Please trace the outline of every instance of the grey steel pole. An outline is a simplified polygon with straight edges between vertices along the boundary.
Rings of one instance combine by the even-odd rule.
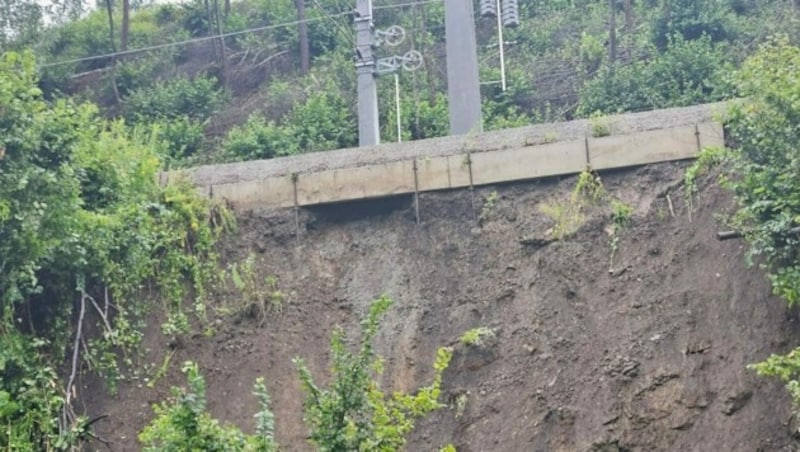
[[[357,46],[356,68],[358,79],[358,111],[359,133],[359,146],[368,146],[380,144],[378,109],[378,102],[375,75],[376,63],[373,53],[374,37],[372,15],[372,0],[357,0],[355,23]]]
[[[451,134],[458,135],[482,131],[481,106],[476,38],[473,5],[472,0],[446,0],[445,5],[446,53],[450,123]]]

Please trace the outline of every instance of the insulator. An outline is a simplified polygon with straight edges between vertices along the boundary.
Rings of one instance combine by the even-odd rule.
[[[519,15],[518,0],[503,0],[502,5],[502,17],[503,25],[507,27],[517,27],[519,24]]]
[[[481,17],[496,17],[497,13],[497,4],[496,0],[480,0],[479,9]]]

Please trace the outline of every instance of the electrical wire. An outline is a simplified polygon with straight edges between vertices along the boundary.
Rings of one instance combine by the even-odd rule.
[[[354,48],[356,46],[355,37],[351,29],[342,26],[342,24],[335,20],[332,15],[325,10],[320,4],[317,0],[312,0],[315,6],[322,12],[324,16],[332,22],[338,31],[342,33],[350,42],[350,43]],[[339,13],[334,14],[339,17],[347,15],[352,14],[352,12],[342,12]]]
[[[109,58],[130,55],[173,47],[180,46],[250,33],[294,26],[304,22],[309,23],[325,20],[334,20],[335,17],[345,17],[353,12],[329,13],[323,9],[324,17],[308,18],[302,21],[298,20],[278,24],[274,24],[221,34],[168,43],[109,53],[40,64],[39,68],[45,68]],[[380,10],[435,3],[439,3],[444,0],[421,0],[419,1],[379,6],[373,7],[373,10]],[[353,36],[350,36],[351,41],[354,41]],[[336,22],[338,28],[340,24]]]
[[[436,3],[442,3],[444,0],[422,0],[420,1],[410,2],[394,4],[375,6],[374,5],[373,10],[379,10],[397,8],[412,6],[422,5]]]
[[[308,18],[302,21],[299,20],[277,24],[270,25],[210,36],[195,38],[187,40],[174,42],[110,53],[48,63],[42,64],[38,67],[43,68],[108,58],[129,55],[172,47],[213,40],[255,32],[263,31],[298,25],[303,22],[307,23],[320,21],[326,18],[319,17],[317,18]],[[333,16],[345,16],[351,13],[340,13]]]

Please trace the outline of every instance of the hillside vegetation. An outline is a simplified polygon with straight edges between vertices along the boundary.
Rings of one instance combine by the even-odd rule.
[[[40,84],[47,97],[71,96],[96,102],[108,117],[124,117],[128,125],[158,122],[170,144],[168,152],[172,164],[264,158],[353,146],[357,143],[354,54],[353,5],[341,0],[312,0],[299,12],[295,0],[192,1],[181,4],[112,3],[111,13],[102,7],[83,12],[77,19],[46,27],[20,17],[15,24],[25,30],[0,42],[5,49],[33,48],[40,67]],[[501,91],[495,19],[477,17],[485,129],[493,129],[627,111],[644,110],[714,101],[737,95],[729,75],[770,36],[783,33],[797,40],[797,12],[790,1],[704,0],[521,1],[519,27],[504,27],[508,90]],[[403,141],[448,134],[445,69],[443,1],[393,2],[375,1],[375,27],[380,30],[396,24],[405,28],[408,37],[399,47],[380,46],[378,57],[398,56],[413,48],[424,55],[424,65],[415,72],[400,71]],[[379,81],[382,140],[396,141],[394,84],[388,79]],[[103,56],[122,49],[133,52],[113,58]],[[296,19],[304,16],[308,22],[302,34]],[[301,50],[301,42],[308,46],[308,59]],[[211,39],[220,33],[233,35],[223,39]],[[62,0],[65,8],[76,1]]]
[[[148,315],[161,319],[160,330],[176,344],[189,335],[215,336],[217,320],[243,314],[263,320],[279,310],[285,297],[274,277],[256,280],[252,260],[219,264],[218,240],[237,223],[224,207],[200,198],[186,183],[159,186],[155,176],[163,168],[201,163],[273,157],[352,146],[356,144],[355,96],[350,6],[336,0],[312,0],[306,7],[309,59],[304,63],[296,4],[291,0],[195,1],[179,5],[148,6],[124,1],[91,11],[64,0],[56,23],[46,26],[36,2],[5,2],[0,15],[0,294],[0,448],[6,450],[70,450],[91,437],[95,414],[76,409],[76,379],[88,372],[100,373],[112,393],[120,380],[158,379],[159,369],[144,368],[138,351]],[[750,260],[766,271],[775,293],[792,306],[800,302],[800,149],[800,58],[797,2],[732,0],[590,1],[522,1],[520,27],[506,30],[509,90],[502,92],[497,84],[484,84],[484,121],[490,129],[554,120],[683,105],[741,96],[725,120],[731,149],[707,150],[687,174],[685,185],[690,206],[698,175],[711,170],[734,195],[735,213],[724,219],[750,243]],[[353,355],[344,344],[342,331],[335,333],[331,346],[334,365],[331,389],[318,388],[303,361],[296,362],[301,383],[307,394],[306,416],[315,446],[400,448],[416,419],[439,407],[439,385],[451,355],[444,347],[435,358],[433,383],[414,394],[384,394],[377,382],[383,365],[369,344],[389,300],[380,298],[363,322],[361,350]],[[406,6],[376,1],[377,28],[399,23],[409,31],[405,47],[380,49],[387,55],[414,47],[426,56],[421,70],[400,74],[404,140],[446,135],[448,128],[443,47],[443,2],[428,1]],[[206,413],[202,372],[191,362],[183,365],[191,386],[157,408],[158,418],[142,432],[141,441],[152,449],[219,446],[244,450],[272,450],[272,419],[264,381],[256,381],[258,432],[248,437],[236,427],[222,426]],[[800,350],[753,365],[758,373],[779,377],[800,404]],[[479,21],[482,81],[499,79],[493,21]],[[380,81],[383,139],[394,140],[393,84]],[[118,50],[151,47],[151,51],[105,56]],[[212,37],[219,33],[238,33],[221,40]]]

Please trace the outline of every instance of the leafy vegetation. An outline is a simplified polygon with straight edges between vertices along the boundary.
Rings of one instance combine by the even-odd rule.
[[[495,338],[495,332],[491,328],[485,327],[478,327],[469,330],[463,333],[459,340],[464,346],[480,346],[484,344],[486,339]]]
[[[337,0],[318,0],[302,10],[308,21],[305,34],[295,23],[299,13],[293,0],[188,1],[179,5],[142,2],[114,2],[110,11],[89,8],[75,0],[53,2],[60,9],[49,12],[35,2],[28,0],[0,6],[6,21],[0,35],[0,50],[34,49],[42,63],[40,85],[48,98],[64,93],[94,100],[106,115],[126,117],[130,125],[156,121],[163,123],[173,165],[266,158],[356,145],[356,80],[352,60],[353,37],[350,18]],[[784,33],[797,43],[797,14],[790,2],[771,0],[762,2],[665,0],[608,2],[596,0],[536,2],[521,5],[519,28],[506,30],[506,90],[501,90],[498,51],[492,41],[494,21],[477,21],[485,128],[489,130],[555,120],[715,101],[736,94],[728,76],[771,34]],[[384,5],[374,14],[378,30],[397,23],[408,31],[408,39],[400,47],[376,49],[379,56],[401,54],[412,47],[423,53],[425,62],[417,72],[400,72],[401,137],[397,137],[394,83],[378,79],[381,129],[383,141],[411,140],[446,135],[449,129],[444,61],[443,1],[403,6]],[[122,49],[134,49],[148,46],[154,49],[111,58],[103,55]],[[206,39],[218,33],[242,33],[222,39]],[[58,19],[46,25],[45,17]],[[194,37],[203,41],[182,43]]]
[[[602,202],[610,202],[617,201],[607,193],[599,175],[588,169],[579,174],[574,188],[568,200],[556,200],[540,205],[540,211],[551,218],[555,223],[550,234],[555,238],[560,240],[572,234],[580,228],[585,222],[585,213],[587,209],[598,206]]]
[[[307,9],[308,62],[299,50],[305,38],[295,24],[298,13],[294,0],[187,1],[183,4],[151,5],[147,2],[108,2],[110,11],[85,9],[85,2],[62,0],[49,3],[26,0],[0,3],[0,355],[0,448],[11,450],[68,449],[87,435],[91,422],[73,411],[74,375],[85,367],[106,374],[110,390],[127,372],[134,372],[141,324],[149,308],[162,305],[166,313],[162,330],[177,336],[206,321],[209,288],[220,283],[215,243],[222,232],[234,226],[228,211],[199,197],[183,182],[160,187],[155,176],[165,166],[274,157],[353,146],[356,142],[355,89],[350,21],[337,0],[319,0]],[[507,30],[506,67],[508,90],[500,90],[497,49],[487,46],[494,34],[492,21],[478,23],[485,128],[490,129],[578,117],[590,117],[593,136],[611,133],[605,114],[714,101],[740,95],[747,99],[733,106],[727,126],[734,149],[707,152],[686,176],[689,201],[701,168],[719,162],[740,207],[730,221],[751,243],[750,259],[766,268],[775,292],[793,306],[800,302],[799,235],[791,232],[800,226],[798,135],[800,94],[797,2],[769,1],[532,1],[520,6],[520,27]],[[369,343],[388,300],[380,299],[365,323],[360,352],[348,353],[341,330],[333,338],[334,379],[328,391],[316,387],[302,361],[297,362],[308,397],[306,411],[318,447],[399,448],[416,418],[436,408],[441,374],[450,357],[444,348],[437,357],[433,383],[415,395],[383,395],[376,382],[380,364]],[[401,137],[396,136],[393,85],[379,78],[382,136],[387,141],[428,138],[448,134],[444,57],[443,1],[376,10],[377,28],[399,23],[409,31],[409,40],[399,48],[377,50],[381,57],[415,48],[424,54],[424,66],[417,72],[400,74]],[[191,387],[160,408],[158,424],[143,434],[150,447],[267,450],[233,428],[221,426],[203,413],[203,383],[196,366],[185,367]],[[583,224],[584,209],[607,202],[613,226],[612,262],[619,231],[630,223],[632,208],[608,197],[597,174],[581,173],[570,200],[541,207],[555,222],[553,237],[564,238]],[[259,281],[247,260],[226,274],[246,303],[261,315],[285,302],[276,280]],[[755,366],[759,373],[781,377],[796,398],[800,365],[794,352]],[[113,51],[153,46],[151,51],[108,56]],[[211,40],[212,34],[251,30],[259,30]],[[480,216],[486,218],[496,199],[488,197]],[[259,420],[265,432],[273,427],[267,412]],[[204,40],[171,46],[192,37]]]
[[[729,225],[742,232],[749,245],[748,262],[755,263],[766,270],[775,294],[792,306],[800,304],[800,236],[797,232],[800,225],[800,185],[797,178],[800,173],[800,151],[797,146],[797,139],[800,134],[800,77],[797,70],[800,65],[800,48],[790,44],[787,38],[778,38],[769,41],[747,60],[734,78],[735,87],[744,100],[732,103],[727,115],[728,138],[732,145],[731,149],[709,149],[703,152],[698,160],[686,173],[686,192],[690,207],[698,176],[714,165],[718,165],[723,185],[733,191],[737,210],[725,219]],[[800,408],[800,349],[796,349],[785,355],[774,355],[763,362],[750,366],[762,375],[776,377],[783,381],[796,403]]]
[[[800,152],[797,147],[797,138],[800,132],[800,77],[796,70],[800,65],[800,48],[789,45],[786,40],[775,40],[763,46],[761,50],[746,62],[737,78],[738,89],[747,100],[733,105],[729,113],[728,126],[731,140],[735,145],[728,157],[730,164],[727,180],[735,194],[739,208],[731,220],[732,225],[744,232],[750,246],[749,258],[759,259],[768,272],[775,294],[783,298],[792,306],[800,302],[800,235],[791,233],[791,229],[800,225],[800,187],[797,177],[800,172]]]
[[[433,382],[413,395],[396,392],[389,397],[381,390],[377,378],[382,373],[382,360],[375,355],[372,342],[378,329],[380,318],[393,303],[388,297],[384,296],[373,302],[368,315],[362,322],[358,353],[350,352],[345,343],[344,330],[338,329],[334,332],[331,343],[332,379],[328,389],[322,389],[315,384],[310,371],[302,359],[295,360],[306,397],[304,404],[304,419],[311,429],[310,441],[321,451],[373,450],[380,451],[399,451],[405,443],[407,434],[413,429],[415,420],[443,406],[438,401],[443,373],[452,358],[452,350],[440,347],[435,360]]]
[[[492,190],[489,194],[484,197],[484,201],[478,219],[481,224],[487,220],[493,211],[499,197],[497,190]]]
[[[222,426],[206,412],[205,382],[196,363],[188,362],[182,367],[190,385],[188,389],[173,388],[173,399],[154,406],[157,417],[139,434],[139,439],[144,446],[143,450],[149,452],[215,451],[224,452],[271,452],[277,450],[277,445],[274,439],[274,417],[270,408],[270,400],[263,379],[258,379],[254,387],[254,394],[259,402],[260,410],[256,414],[256,435],[246,435],[234,426]]]
[[[150,304],[159,299],[168,311],[164,331],[176,335],[189,330],[189,310],[199,322],[205,318],[207,288],[216,269],[215,243],[221,232],[233,224],[228,212],[197,197],[190,185],[179,183],[162,187],[155,180],[164,151],[157,129],[144,127],[128,128],[120,122],[108,122],[98,117],[96,107],[64,100],[47,103],[37,85],[35,62],[30,54],[5,53],[0,60],[0,179],[0,421],[0,447],[11,450],[48,450],[68,447],[85,434],[86,420],[76,415],[72,406],[75,373],[85,364],[106,374],[110,389],[136,356],[131,354],[141,335],[139,325]],[[56,370],[69,350],[72,368],[66,383],[59,380]],[[82,336],[83,323],[93,322],[100,335]],[[185,299],[193,299],[192,310],[183,307]],[[86,343],[86,354],[77,344]]]

